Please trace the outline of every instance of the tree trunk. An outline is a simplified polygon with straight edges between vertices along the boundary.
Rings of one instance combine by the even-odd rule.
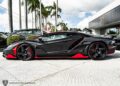
[[[39,27],[38,27],[40,30],[40,25],[41,23],[40,19],[40,15],[38,15],[39,19],[38,17],[39,25],[38,24]]]
[[[10,32],[13,32],[13,21],[12,8],[12,0],[8,0],[8,5],[9,17],[9,22]]]
[[[47,18],[45,18],[45,26],[48,32],[47,23]]]
[[[33,15],[33,11],[32,13],[32,29],[34,27],[34,23],[33,18],[34,20]]]
[[[44,28],[44,16],[42,16],[42,24]]]
[[[27,0],[25,0],[25,28],[28,29],[28,15],[27,4]]]
[[[55,21],[55,33],[57,30],[57,21],[58,9],[58,0],[56,0],[56,10]]]
[[[37,20],[36,13],[36,9],[35,11],[35,28],[37,28]]]
[[[19,0],[19,28],[22,29],[22,25],[21,12],[21,0]]]
[[[41,4],[42,4],[41,0],[39,0],[40,13],[40,25],[41,33],[43,36],[43,32],[42,23],[42,9]]]

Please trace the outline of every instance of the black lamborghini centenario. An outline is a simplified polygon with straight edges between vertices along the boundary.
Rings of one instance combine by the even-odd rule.
[[[45,34],[39,37],[39,39],[35,39],[34,41],[28,41],[30,40],[24,41],[22,41],[14,43],[8,46],[3,52],[3,56],[7,58],[8,59],[15,59],[26,60],[24,61],[29,60],[37,58],[51,58],[52,55],[52,58],[62,58],[64,55],[64,58],[74,58],[72,59],[80,58],[84,58],[99,59],[103,59],[109,54],[113,54],[115,51],[116,47],[114,46],[114,42],[113,40],[109,38],[97,37],[90,35],[82,33],[76,32],[57,32],[53,33]],[[58,56],[60,57],[55,57]]]

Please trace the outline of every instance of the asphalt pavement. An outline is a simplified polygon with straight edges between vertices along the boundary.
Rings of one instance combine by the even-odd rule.
[[[50,60],[45,59],[28,61],[12,60],[6,60],[6,59],[2,57],[2,52],[0,52],[0,86],[5,86],[2,84],[7,84],[7,86],[120,86],[120,51],[116,51],[116,53],[107,57],[105,60],[99,60],[95,61],[90,59],[80,59],[76,60],[68,59],[48,59]]]

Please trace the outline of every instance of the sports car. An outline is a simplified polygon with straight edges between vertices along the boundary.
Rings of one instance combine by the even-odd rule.
[[[74,32],[54,32],[56,33],[51,33],[45,34],[39,37],[39,38],[32,41],[29,41],[29,40],[17,42],[10,45],[3,51],[3,56],[7,58],[8,59],[18,59],[26,61],[29,60],[37,58],[69,58],[73,59],[86,58],[90,58],[95,60],[98,59],[103,59],[109,54],[113,54],[115,52],[116,46],[114,45],[115,41],[109,38],[100,37],[96,37],[92,35],[84,34],[86,33]]]

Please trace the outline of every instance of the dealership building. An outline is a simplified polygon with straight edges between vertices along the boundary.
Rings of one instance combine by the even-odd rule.
[[[120,0],[117,0],[115,1],[104,8],[98,12],[94,15],[89,23],[89,29],[91,29],[94,34],[106,35],[110,32],[108,31],[113,31],[117,33],[120,33]]]

